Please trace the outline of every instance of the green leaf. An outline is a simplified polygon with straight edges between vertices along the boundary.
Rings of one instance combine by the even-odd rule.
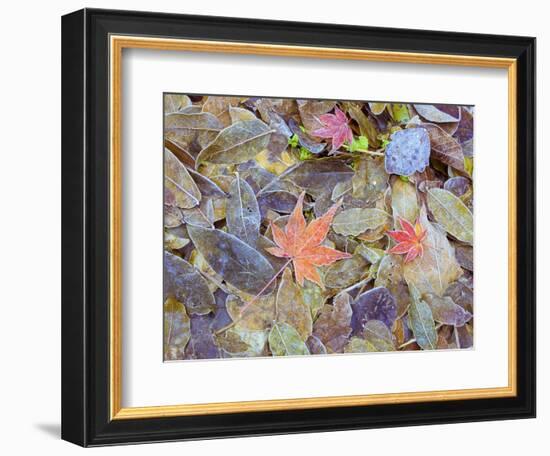
[[[357,151],[358,150],[367,150],[369,145],[369,142],[367,137],[363,136],[358,136],[360,137],[354,137],[349,149],[352,153]]]
[[[275,272],[268,260],[256,250],[234,236],[217,229],[212,229],[188,225],[188,233],[196,248],[203,256],[212,269],[230,284],[243,291],[254,295],[260,293],[274,276]],[[263,293],[270,292],[272,287],[263,291]]]
[[[171,360],[184,359],[186,345],[190,339],[190,320],[184,305],[171,296],[164,303],[164,360]]]
[[[310,354],[306,345],[295,328],[285,323],[276,323],[271,330],[268,338],[271,351],[274,356],[285,356],[308,355]]]
[[[205,162],[220,164],[236,164],[243,163],[253,158],[261,152],[267,147],[271,133],[274,131],[259,119],[238,122],[231,125],[222,130],[215,139],[202,150],[197,157],[196,161],[198,165]]]
[[[420,294],[415,287],[411,287],[411,304],[409,310],[409,319],[411,328],[416,339],[417,344],[424,350],[432,350],[436,348],[438,338],[434,320],[430,306],[426,302],[421,299]]]
[[[459,240],[471,244],[473,243],[473,215],[463,202],[451,192],[447,190],[436,188],[428,190],[428,205],[436,220],[447,232]]]
[[[295,132],[288,140],[288,144],[293,147],[297,147],[299,142],[299,139],[297,134]]]
[[[300,147],[300,152],[299,159],[303,161],[311,158],[314,156],[309,150],[304,147]]]
[[[385,211],[374,208],[350,208],[352,209],[345,210],[336,215],[331,226],[336,233],[349,236],[356,236],[364,232],[369,229],[375,229],[385,224],[389,216]]]
[[[404,123],[410,120],[410,115],[408,107],[406,104],[390,104],[388,109],[392,117],[395,121],[400,123]]]

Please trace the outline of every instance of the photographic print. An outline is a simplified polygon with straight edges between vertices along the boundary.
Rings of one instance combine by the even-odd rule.
[[[182,360],[464,349],[473,347],[474,330],[473,275],[474,148],[473,144],[474,106],[337,100],[325,100],[165,93],[164,98],[164,297],[164,361]]]

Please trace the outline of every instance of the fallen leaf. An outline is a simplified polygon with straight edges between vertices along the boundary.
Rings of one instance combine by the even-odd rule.
[[[174,113],[178,112],[192,104],[191,101],[187,95],[177,94],[164,94],[164,114]]]
[[[312,333],[312,319],[309,307],[306,305],[300,288],[294,283],[291,270],[288,267],[283,273],[276,296],[276,321],[288,324],[297,330],[304,342]]]
[[[186,209],[194,207],[198,205],[201,199],[200,191],[184,165],[169,150],[165,148],[164,158],[165,170],[164,176],[165,178],[165,188],[172,194],[174,199],[172,204],[165,200],[165,204],[171,206],[175,206]]]
[[[276,323],[272,328],[269,334],[269,345],[273,356],[285,356],[308,355],[310,354],[305,342],[301,338],[297,331],[291,326],[285,323]]]
[[[382,352],[395,350],[395,348],[392,335],[389,328],[384,322],[377,320],[370,320],[365,323],[363,333],[363,337],[369,348],[369,351]]]
[[[325,355],[327,354],[327,350],[323,343],[315,336],[311,335],[306,341],[306,345],[311,355]]]
[[[268,292],[272,290],[267,288],[275,273],[269,261],[256,250],[234,236],[217,229],[212,229],[189,225],[188,232],[190,237],[198,251],[202,254],[212,269],[226,281],[242,291],[255,295],[261,292]]]
[[[405,182],[400,179],[396,179],[392,186],[391,197],[391,205],[394,219],[403,218],[412,223],[418,218],[419,210],[418,200],[415,186],[409,182]]]
[[[453,302],[454,301],[449,297],[439,297],[430,293],[423,296],[422,298],[430,305],[434,320],[440,323],[459,327],[462,326],[472,319],[472,314]]]
[[[436,348],[437,342],[437,334],[434,320],[430,306],[426,302],[421,299],[420,294],[413,285],[410,290],[411,292],[411,304],[409,310],[409,319],[411,328],[416,339],[416,343],[424,350],[432,350]]]
[[[251,305],[247,305],[253,298],[253,296],[243,296],[244,300],[234,295],[228,295],[225,303],[227,311],[234,322],[238,321],[239,327],[249,330],[263,330],[269,328],[276,317],[275,294],[258,297]]]
[[[424,104],[415,104],[414,106],[417,112],[424,118],[430,122],[442,123],[453,122],[458,122],[460,119],[460,108],[456,106],[452,105],[444,105],[438,104],[434,105]]]
[[[333,305],[325,305],[322,309],[320,314],[313,326],[313,335],[317,337],[323,344],[329,352],[334,353],[341,352],[346,343],[349,336],[352,330],[351,325],[352,310],[350,296],[346,293],[341,293],[334,298]]]
[[[377,287],[363,293],[355,299],[352,305],[353,312],[352,321],[353,334],[357,335],[361,334],[367,321],[372,320],[378,320],[383,322],[388,328],[392,327],[393,323],[397,317],[397,305],[394,297],[386,287]]]
[[[189,314],[206,314],[215,309],[215,304],[214,297],[205,280],[193,266],[183,259],[168,252],[164,252],[164,300],[172,297],[184,304]]]
[[[462,148],[458,142],[450,135],[437,125],[429,124],[422,124],[421,127],[426,130],[430,138],[431,156],[445,164],[453,167],[458,170],[464,170],[464,157]]]
[[[171,296],[164,301],[164,360],[173,360],[184,359],[185,355],[185,348],[190,338],[190,320],[188,316],[184,305]]]
[[[348,236],[356,236],[364,232],[369,229],[375,229],[385,224],[390,216],[386,212],[379,209],[371,208],[353,208],[342,211],[336,215],[332,224],[332,228],[336,233]]]
[[[269,141],[269,137],[273,131],[263,122],[258,119],[253,120],[243,121],[231,125],[222,130],[215,139],[202,150],[197,157],[196,161],[198,165],[204,162],[209,162],[219,164],[234,164],[243,163],[253,158],[265,149]]]
[[[214,139],[223,127],[222,123],[213,115],[209,113],[176,113],[166,115],[164,119],[164,130],[166,138],[177,141],[184,148],[189,152],[193,151],[198,147],[194,144],[205,145]]]
[[[259,236],[261,219],[259,206],[254,192],[248,183],[237,176],[231,185],[226,208],[226,217],[228,232],[254,248],[255,247]]]
[[[350,258],[341,260],[329,266],[325,273],[324,280],[325,286],[329,288],[338,289],[344,288],[358,282],[368,271],[367,267],[368,265],[367,261],[360,255],[354,255]]]
[[[352,179],[352,197],[363,200],[367,205],[375,202],[382,198],[387,186],[389,176],[386,172],[383,157],[373,157],[361,156],[356,162],[355,172]]]
[[[403,176],[410,176],[416,172],[422,172],[429,165],[430,149],[430,137],[424,128],[410,128],[405,130],[400,130],[392,134],[390,143],[386,146],[385,163],[385,169],[388,174],[395,174]]]
[[[348,258],[352,255],[321,245],[327,234],[339,204],[335,204],[325,215],[311,222],[306,227],[306,221],[303,215],[303,201],[305,193],[302,193],[289,219],[284,231],[272,222],[271,227],[274,240],[278,247],[268,248],[268,252],[278,257],[287,258],[292,261],[297,282],[302,286],[305,277],[323,287],[320,275],[315,267],[329,265],[340,259]]]
[[[462,271],[455,257],[453,249],[443,231],[428,221],[425,209],[421,209],[420,217],[419,219],[422,226],[427,231],[426,238],[423,244],[424,252],[422,257],[418,257],[412,261],[404,264],[404,277],[410,287],[413,286],[419,290],[420,294],[431,293],[442,296],[449,284],[455,281],[462,275]]]
[[[214,317],[211,315],[199,315],[195,316],[191,316],[190,324],[191,330],[191,338],[186,348],[186,358],[191,359],[206,359],[219,358],[221,354],[218,346],[216,342],[214,334],[212,330],[212,324]]]
[[[397,255],[387,254],[381,259],[378,268],[376,278],[374,284],[375,287],[384,287],[388,289],[396,301],[397,309],[397,318],[401,318],[407,311],[410,303],[410,299],[408,287],[403,274],[403,258]]]
[[[421,223],[417,220],[414,226],[404,218],[397,218],[401,226],[401,230],[389,231],[387,233],[390,238],[391,238],[398,243],[387,251],[388,253],[399,254],[406,254],[404,262],[408,263],[412,261],[417,257],[422,258],[424,251],[424,243],[427,233]]]
[[[286,179],[304,189],[310,194],[316,198],[328,188],[332,188],[339,182],[347,181],[351,180],[354,173],[352,169],[341,160],[333,159],[321,159],[301,162],[287,170],[279,176],[280,180]],[[269,185],[262,189],[262,192],[269,190]]]
[[[310,152],[314,154],[318,154],[322,152],[325,148],[326,144],[316,141],[312,137],[302,130],[298,124],[294,119],[290,119],[289,124],[288,124],[292,133],[296,135],[297,138],[300,145],[304,147]]]
[[[451,192],[443,189],[430,189],[428,192],[428,202],[429,208],[438,223],[450,234],[459,240],[469,244],[473,244],[473,215],[463,202]]]
[[[311,131],[323,127],[323,125],[319,119],[319,116],[329,112],[335,107],[336,103],[335,101],[321,100],[323,101],[309,100],[297,100],[298,108],[302,122],[307,131]]]
[[[349,145],[353,140],[353,134],[348,124],[348,120],[344,112],[343,112],[336,106],[334,109],[334,114],[324,114],[319,116],[319,119],[322,124],[322,127],[312,131],[313,135],[323,138],[330,138],[332,142],[332,151],[339,149],[346,141]]]

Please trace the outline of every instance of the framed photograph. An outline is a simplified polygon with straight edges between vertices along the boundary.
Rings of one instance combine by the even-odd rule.
[[[83,446],[535,417],[535,38],[86,9],[62,17],[62,175],[63,179],[62,364],[62,438]]]

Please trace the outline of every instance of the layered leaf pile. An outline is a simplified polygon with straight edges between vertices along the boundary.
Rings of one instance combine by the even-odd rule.
[[[468,106],[184,95],[164,95],[164,360],[308,355],[470,348],[473,344],[473,168],[473,108]]]

